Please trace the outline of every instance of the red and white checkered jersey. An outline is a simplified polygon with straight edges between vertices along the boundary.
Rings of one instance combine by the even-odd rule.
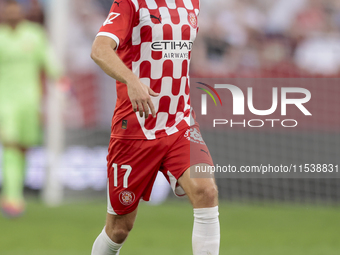
[[[196,36],[198,28],[199,0],[115,0],[108,16],[97,36],[107,36],[115,40],[118,46],[116,52],[122,60],[144,84],[151,87],[155,92],[161,94],[157,97],[151,97],[157,113],[155,119],[151,116],[146,120],[140,117],[138,112],[133,112],[126,85],[117,81],[117,101],[112,123],[111,137],[129,139],[154,139],[173,134],[190,126],[191,110],[190,104],[189,65],[192,46]]]

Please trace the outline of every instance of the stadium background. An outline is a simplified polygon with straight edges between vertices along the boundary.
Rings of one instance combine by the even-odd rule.
[[[100,71],[89,57],[92,42],[112,3],[108,0],[71,0],[68,7],[68,26],[64,28],[67,44],[64,62],[65,75],[68,79],[68,85],[63,87],[63,109],[62,116],[63,140],[58,175],[63,188],[62,197],[63,203],[56,207],[50,207],[40,201],[40,191],[46,187],[47,150],[44,146],[29,151],[26,182],[26,194],[29,199],[27,214],[22,218],[12,222],[0,217],[0,254],[88,254],[93,241],[102,227],[105,214],[106,154],[112,113],[115,105],[115,93],[114,82]],[[223,77],[236,78],[308,78],[320,79],[340,77],[340,2],[333,0],[201,0],[200,31],[192,53],[191,78]],[[221,202],[221,217],[222,231],[221,254],[340,254],[340,245],[338,234],[340,223],[339,208],[340,188],[339,179],[218,179]],[[296,152],[306,161],[338,159],[340,145],[339,116],[334,115],[332,126],[318,131],[310,132],[299,131],[294,133],[251,132],[238,130],[220,134],[204,129],[203,134],[215,160],[228,154],[239,162],[253,163],[249,158],[260,160],[257,153],[263,158],[270,153],[272,162],[279,164],[284,160],[296,159]],[[167,202],[159,207],[142,204],[135,228],[121,254],[190,254],[191,210],[189,205],[169,195]],[[27,18],[46,25],[46,10],[51,1],[21,0],[25,7]],[[49,99],[46,94],[43,110],[47,116],[48,111],[46,106]]]

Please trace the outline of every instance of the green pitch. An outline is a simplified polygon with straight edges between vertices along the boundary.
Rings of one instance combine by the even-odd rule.
[[[221,233],[221,255],[340,255],[340,208],[308,206],[268,205],[263,206],[249,205],[240,205],[223,203],[220,207]],[[48,208],[36,201],[29,201],[28,210],[25,216],[16,220],[8,220],[0,217],[0,255],[79,255],[90,254],[92,243],[103,227],[106,207],[105,202],[65,205],[58,208]],[[188,204],[180,202],[169,202],[161,206],[155,207],[141,204],[135,227],[122,250],[121,255],[191,255],[191,249],[192,210]]]

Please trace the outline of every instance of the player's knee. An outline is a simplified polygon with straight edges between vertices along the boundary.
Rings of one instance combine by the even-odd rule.
[[[216,185],[214,184],[206,188],[205,194],[209,202],[210,201],[217,201],[218,195],[218,189]]]
[[[115,242],[116,243],[123,243],[126,239],[129,234],[130,230],[131,232],[132,226],[130,229],[125,227],[116,227],[112,229],[111,229],[107,227],[107,233],[111,240]]]
[[[119,243],[123,243],[126,239],[130,231],[131,230],[129,230],[125,228],[118,228],[120,229],[115,229],[113,232],[113,238],[111,238],[114,242]]]
[[[129,234],[133,227],[133,223],[126,223],[124,224],[117,224],[114,226],[106,226],[107,233],[111,240],[117,243],[123,243]]]
[[[217,201],[218,195],[218,190],[216,185],[214,184],[211,185],[199,186],[195,188],[195,196],[196,200],[202,201],[213,202]]]

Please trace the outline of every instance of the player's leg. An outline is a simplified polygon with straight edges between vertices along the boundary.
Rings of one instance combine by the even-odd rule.
[[[20,147],[12,145],[4,144],[3,151],[3,178],[2,193],[1,204],[2,210],[5,215],[9,217],[16,217],[21,215],[24,210],[24,198],[23,194],[24,180],[25,156],[24,152]]]
[[[192,239],[193,251],[193,255],[204,255],[208,254],[215,255],[219,255],[220,233],[218,203],[218,193],[214,178],[210,174],[203,176],[199,173],[199,176],[190,175],[190,167],[194,172],[197,166],[205,166],[213,164],[209,151],[200,134],[198,126],[194,126],[189,129],[174,136],[174,142],[171,149],[168,153],[162,169],[163,174],[168,178],[176,195],[182,195],[187,194],[194,208],[194,223]]]
[[[110,142],[108,159],[108,198],[107,219],[105,228],[96,240],[93,246],[92,255],[114,255],[119,254],[119,251],[132,228],[136,217],[138,204],[141,199],[148,201],[150,196],[153,184],[157,175],[161,160],[164,155],[160,152],[164,151],[162,145],[157,146],[158,140],[151,141],[137,140],[125,140],[112,138]]]
[[[132,229],[137,213],[137,209],[129,214],[123,215],[113,215],[108,213],[107,216],[106,225],[103,230],[97,238],[94,243],[92,250],[92,255],[118,255],[121,248],[129,233]]]
[[[1,112],[0,134],[0,138],[3,144],[3,161],[2,159],[3,167],[3,182],[1,198],[1,207],[4,214],[9,217],[16,217],[21,215],[24,210],[24,196],[23,198],[25,159],[25,151],[20,144],[20,113],[16,107],[7,108],[3,107]]]
[[[217,187],[213,178],[190,178],[190,168],[179,178],[178,182],[189,198],[194,208],[194,224],[192,237],[193,255],[199,255],[208,254],[215,255],[219,254],[220,236],[220,228],[218,214],[219,216],[218,207],[218,194]],[[195,169],[194,165],[191,169]]]
[[[190,169],[195,169],[196,166],[202,166],[200,167],[210,166],[207,164],[199,164],[194,166],[193,166],[186,170],[183,174],[178,180],[179,185],[182,187],[188,197],[194,208],[208,208],[218,206],[218,191],[215,182],[214,178],[192,178],[190,175]]]

